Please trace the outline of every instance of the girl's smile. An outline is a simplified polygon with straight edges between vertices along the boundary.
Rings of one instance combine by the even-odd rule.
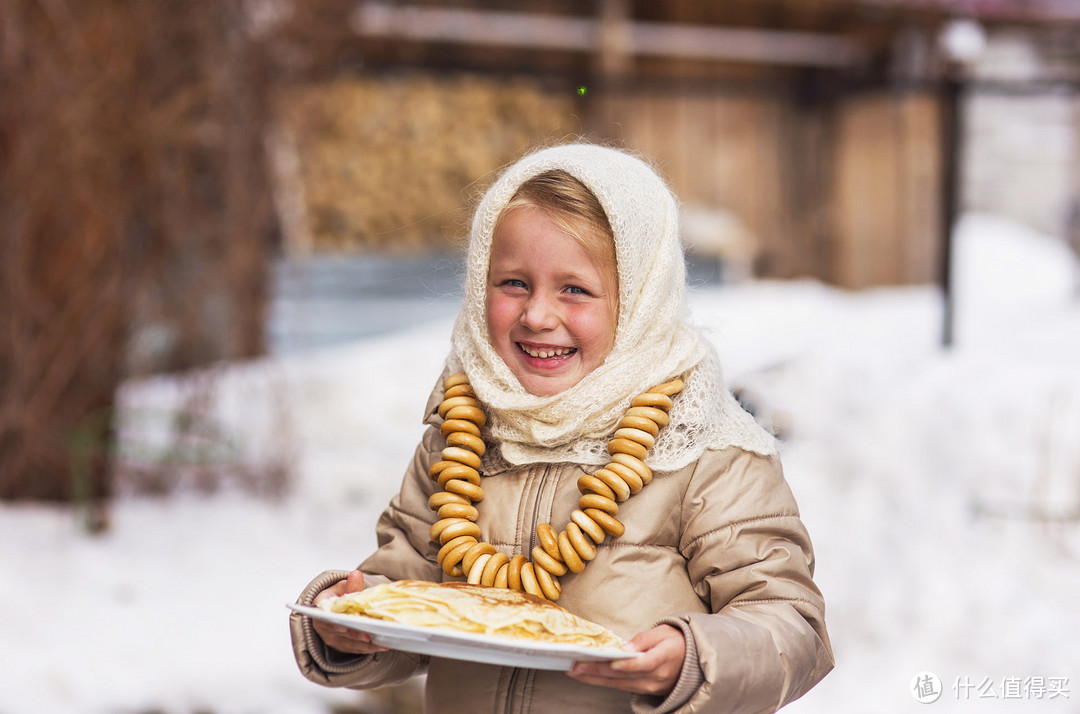
[[[526,390],[541,397],[556,394],[574,385],[604,361],[614,341],[617,309],[617,280],[613,266],[602,265],[578,239],[564,231],[536,207],[526,206],[512,211],[503,217],[494,233],[489,268],[486,313],[489,336],[496,351]]]

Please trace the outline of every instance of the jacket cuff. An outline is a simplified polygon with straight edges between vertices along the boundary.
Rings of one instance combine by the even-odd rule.
[[[303,636],[303,648],[313,665],[327,675],[352,673],[361,669],[373,659],[371,655],[343,653],[328,647],[315,630],[311,618],[299,613],[293,613],[294,617],[300,619],[300,625]],[[297,600],[298,604],[312,606],[316,596],[324,590],[347,578],[350,571],[344,570],[331,570],[323,573],[308,585]]]
[[[658,621],[656,625],[666,624],[681,630],[685,641],[685,655],[679,677],[671,692],[664,698],[637,694],[633,695],[631,701],[634,714],[668,714],[677,710],[687,703],[704,683],[704,676],[699,663],[696,642],[687,619],[676,617],[668,617]]]

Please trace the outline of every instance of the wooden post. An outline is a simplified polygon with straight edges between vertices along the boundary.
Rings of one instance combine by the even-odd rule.
[[[598,46],[598,68],[600,76],[606,81],[627,76],[632,68],[631,41],[631,33],[628,9],[626,0],[601,0],[599,7],[600,11]]]
[[[952,346],[954,338],[954,297],[952,276],[954,251],[953,234],[957,221],[960,184],[961,136],[960,118],[963,82],[957,67],[951,62],[942,79],[939,90],[942,156],[942,170],[940,224],[942,246],[939,279],[943,297],[943,317],[941,339],[942,346],[948,348]]]

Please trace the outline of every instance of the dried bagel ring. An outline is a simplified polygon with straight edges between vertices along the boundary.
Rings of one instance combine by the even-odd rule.
[[[486,446],[482,439],[472,434],[464,432],[453,432],[446,436],[446,442],[448,446],[458,447],[459,446],[468,449],[473,452],[478,456],[483,456],[486,450]]]
[[[450,551],[459,546],[466,545],[467,547],[461,551],[462,559],[466,551],[476,543],[476,539],[469,536],[461,536],[457,539],[443,544],[437,554],[437,562],[441,567]]]
[[[538,569],[542,568],[555,575],[564,575],[567,571],[566,565],[555,559],[540,546],[535,546],[532,551],[532,559]]]
[[[651,449],[655,444],[655,438],[645,430],[627,427],[616,429],[613,438],[626,439],[637,442],[647,449]]]
[[[459,479],[470,483],[476,486],[480,486],[481,482],[481,478],[479,473],[476,469],[463,464],[455,463],[452,465],[442,470],[438,475],[437,480],[440,486],[445,488],[445,483],[451,479]]]
[[[438,509],[437,514],[440,519],[457,518],[462,518],[471,521],[477,521],[479,514],[478,510],[472,505],[459,503],[446,503]]]
[[[476,543],[476,539],[470,536],[462,536],[450,541],[443,545],[438,554],[437,560],[445,573],[452,577],[459,577],[464,574],[459,564],[468,550]]]
[[[640,491],[644,484],[637,472],[622,464],[614,460],[606,465],[605,469],[615,473],[627,484],[632,494],[635,494]]]
[[[493,556],[487,552],[477,557],[477,559],[473,562],[472,567],[466,570],[467,574],[467,581],[469,584],[478,585],[482,584],[482,577],[484,569],[487,563]]]
[[[442,450],[441,455],[444,460],[453,461],[464,464],[478,470],[481,468],[481,458],[474,452],[464,448],[456,446],[448,446]]]
[[[523,590],[521,578],[521,571],[523,567],[528,561],[527,557],[519,554],[512,557],[508,565],[508,584],[511,589],[519,591]]]
[[[627,453],[643,460],[647,454],[647,449],[638,442],[623,438],[617,438],[609,441],[607,447],[608,454],[621,453]],[[443,458],[452,458],[446,454],[447,449],[443,449]]]
[[[633,398],[631,402],[631,407],[654,407],[662,410],[666,412],[672,408],[673,404],[672,400],[667,395],[651,392],[645,392]]]
[[[671,397],[682,391],[685,385],[682,379],[676,378],[670,381],[654,386],[647,390],[648,392],[661,394]]]
[[[468,384],[469,382],[467,375],[463,371],[449,376],[443,382],[444,389],[448,389],[463,384]]]
[[[555,575],[544,568],[534,564],[533,571],[543,596],[553,602],[558,600],[561,595],[561,586]]]
[[[439,491],[431,495],[428,501],[429,507],[433,510],[437,511],[443,506],[452,503],[466,505],[471,505],[471,501],[463,495],[443,491]]]
[[[643,461],[627,454],[615,454],[610,457],[613,462],[623,465],[635,471],[645,485],[649,484],[652,480],[652,471]]]
[[[486,542],[479,542],[468,550],[462,560],[462,567],[465,572],[469,572],[475,567],[475,563],[479,557],[486,554],[491,555],[497,552],[494,546]]]
[[[581,510],[575,509],[571,514],[571,518],[572,522],[578,525],[582,531],[586,534],[597,544],[603,543],[606,534],[600,525]]]
[[[429,475],[433,480],[437,480],[439,474],[445,469],[454,465],[458,465],[459,462],[446,460],[441,460],[433,463],[429,468]]]
[[[567,531],[561,531],[558,536],[558,544],[563,560],[569,571],[576,573],[583,572],[585,565],[584,560],[577,552],[570,541],[569,536]],[[570,525],[576,525],[571,523]]]
[[[566,531],[567,537],[574,550],[581,559],[585,561],[590,561],[596,557],[597,549],[594,543],[586,536],[577,523],[573,521],[567,524]]]
[[[447,413],[453,408],[461,406],[467,406],[477,408],[481,407],[480,403],[476,398],[465,396],[460,396],[442,400],[438,408],[438,413],[441,418],[447,418]]]
[[[557,534],[549,524],[540,522],[537,526],[536,531],[541,547],[549,556],[557,561],[562,557],[559,554],[557,540]]]
[[[451,479],[444,484],[443,488],[447,491],[464,496],[474,503],[482,500],[484,495],[482,488],[469,482],[458,479]]]
[[[475,393],[470,384],[456,384],[444,390],[444,399],[461,396],[476,397]]]
[[[618,424],[618,428],[630,428],[639,429],[648,433],[655,438],[659,433],[659,425],[654,421],[645,417],[635,416],[624,416]]]
[[[507,562],[499,567],[495,575],[494,581],[492,585],[497,588],[510,589],[508,581],[509,567],[509,563]]]
[[[670,416],[663,410],[648,406],[630,407],[625,413],[625,416],[634,416],[648,419],[654,422],[661,428],[666,427],[670,421]]]
[[[497,579],[498,573],[505,571],[504,567],[509,561],[509,557],[503,553],[496,553],[491,556],[485,565],[481,577],[481,585],[494,586]]]
[[[443,419],[459,420],[466,420],[472,422],[482,429],[486,424],[486,416],[481,408],[472,406],[455,406],[448,410]]]
[[[460,419],[447,419],[440,426],[440,432],[443,437],[455,432],[462,432],[471,434],[477,437],[481,437],[481,431],[479,427],[471,421]]]
[[[618,511],[618,505],[614,500],[594,494],[585,494],[580,497],[578,503],[578,507],[584,511],[589,508],[593,508],[604,511],[613,516],[617,515]]]
[[[597,523],[606,533],[614,537],[622,536],[626,529],[621,522],[614,517],[607,513],[598,509],[589,508],[584,510],[584,513]]]
[[[525,592],[540,597],[545,597],[538,583],[533,563],[527,561],[522,566],[520,572],[520,578],[522,586]]]
[[[443,528],[439,534],[439,542],[444,545],[448,542],[460,536],[470,536],[478,540],[481,535],[481,529],[477,524],[471,521],[463,519],[455,519],[454,522]]]
[[[431,541],[442,544],[446,542],[441,539],[441,535],[444,530],[455,523],[462,522],[469,523],[468,519],[457,517],[447,517],[439,519],[429,528],[429,536]]]
[[[595,475],[587,474],[580,477],[577,482],[578,489],[583,494],[590,492],[616,500],[616,496],[615,492]]]
[[[617,501],[625,501],[631,494],[630,486],[615,473],[605,468],[600,468],[593,475],[604,483],[614,492]]]

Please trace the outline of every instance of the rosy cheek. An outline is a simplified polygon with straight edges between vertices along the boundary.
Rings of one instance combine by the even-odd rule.
[[[585,339],[581,340],[588,348],[605,352],[609,349],[614,339],[614,331],[610,321],[593,309],[585,309],[578,311],[574,311],[568,318],[568,323],[572,331]]]
[[[511,302],[495,294],[489,298],[486,311],[486,318],[489,334],[494,341],[505,337],[512,322],[513,306]]]

